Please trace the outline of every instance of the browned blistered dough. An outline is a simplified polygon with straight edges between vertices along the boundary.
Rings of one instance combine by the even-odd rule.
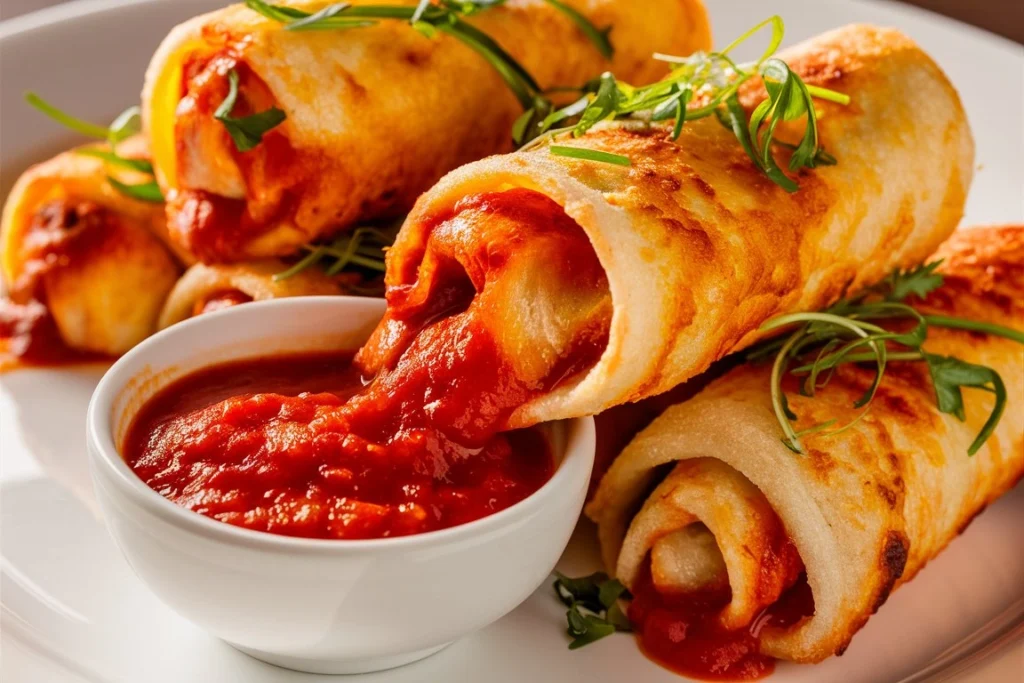
[[[275,281],[274,276],[287,270],[289,265],[275,259],[265,259],[256,261],[233,264],[196,264],[189,268],[174,286],[164,305],[157,326],[162,329],[192,316],[197,306],[218,295],[238,293],[248,300],[257,301],[298,296],[339,295],[343,292],[336,280],[328,276],[320,268],[308,268],[286,279]]]
[[[848,291],[878,280],[896,267],[916,264],[933,252],[959,222],[973,169],[973,142],[960,99],[939,67],[907,37],[895,30],[858,25],[837,29],[781,53],[809,83],[832,88],[853,98],[849,106],[820,102],[819,139],[839,163],[799,174],[800,191],[790,195],[758,172],[731,132],[710,118],[687,123],[678,141],[670,141],[666,126],[610,125],[576,139],[564,135],[557,142],[630,156],[631,167],[551,156],[546,149],[486,159],[454,171],[420,199],[388,256],[388,285],[399,288],[411,285],[436,217],[446,215],[464,196],[516,187],[535,189],[556,200],[586,233],[607,276],[614,311],[606,351],[590,372],[523,406],[511,418],[512,427],[589,414],[665,391],[704,371],[713,361],[755,342],[759,325],[779,313],[822,308]],[[523,346],[546,344],[547,331],[533,322],[527,303],[509,300],[509,307],[523,307],[522,324],[502,331],[506,337],[519,335]],[[752,107],[761,95],[752,88],[744,102]]]
[[[786,571],[772,566],[772,556],[759,550],[773,528],[764,506],[774,510],[802,558],[815,603],[815,615],[786,630],[766,628],[761,633],[764,653],[806,663],[843,652],[852,637],[898,586],[910,579],[972,521],[973,517],[1020,480],[1024,470],[1024,345],[1001,337],[931,327],[924,349],[996,369],[1007,386],[1008,404],[996,431],[973,457],[966,451],[989,415],[995,398],[986,391],[964,389],[967,422],[939,411],[925,364],[892,362],[866,417],[841,435],[804,435],[805,456],[786,448],[770,400],[770,365],[742,365],[715,381],[693,399],[668,409],[626,448],[606,474],[586,512],[598,524],[604,559],[610,570],[630,585],[648,551],[681,554],[690,566],[707,566],[716,556],[695,540],[683,547],[668,535],[699,521],[712,531],[724,560],[702,578],[710,585],[725,579],[738,590],[722,618],[726,621],[756,600],[749,587]],[[1024,332],[1024,225],[960,231],[937,252],[947,281],[918,310],[996,323]],[[852,405],[871,382],[871,369],[845,365],[814,399],[788,393],[790,406],[799,417],[798,430],[833,419],[845,425],[860,411]],[[680,463],[654,493],[646,496],[659,464]],[[746,490],[746,497],[711,495],[714,490]],[[633,518],[633,509],[645,497],[643,517]],[[708,461],[715,463],[710,484],[705,473]],[[659,548],[663,538],[670,538],[670,546]],[[659,563],[672,569],[671,557]]]
[[[168,194],[172,233],[203,260],[229,260],[291,254],[302,243],[344,228],[355,221],[403,213],[423,191],[449,170],[491,154],[512,150],[511,127],[523,109],[494,69],[479,55],[455,38],[441,34],[429,40],[402,21],[381,21],[378,25],[346,31],[291,32],[239,4],[192,19],[173,30],[158,50],[148,70],[143,99],[145,127],[153,142],[158,178]],[[626,80],[644,84],[661,76],[668,67],[650,58],[654,51],[685,55],[710,46],[710,29],[702,0],[566,0],[599,27],[610,26],[615,58],[606,61],[576,25],[564,14],[543,0],[512,0],[466,20],[488,34],[530,72],[542,87],[579,86],[609,68]],[[237,154],[224,128],[210,115],[227,92],[225,73],[234,65],[243,73],[240,100],[260,100],[258,110],[276,104],[289,118],[251,152]],[[196,202],[188,203],[187,190],[198,190],[244,203],[243,229],[220,241],[198,234]],[[212,54],[225,57],[211,73],[185,73]],[[288,2],[314,10],[326,2]],[[195,92],[183,98],[182,82]],[[374,4],[374,0],[355,0],[354,4]]]
[[[0,231],[0,261],[7,295],[22,303],[37,297],[47,306],[67,347],[113,356],[123,353],[156,330],[157,314],[181,269],[167,245],[163,205],[126,197],[106,180],[108,174],[130,184],[152,180],[144,174],[111,166],[101,160],[71,150],[32,167],[19,178],[6,201]],[[148,156],[141,136],[120,143],[118,153],[131,159]]]

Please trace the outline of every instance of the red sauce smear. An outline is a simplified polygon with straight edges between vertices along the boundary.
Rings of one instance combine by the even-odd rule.
[[[47,307],[41,282],[48,272],[78,258],[106,235],[108,222],[114,218],[109,211],[91,202],[58,199],[46,202],[37,209],[20,242],[20,272],[10,286],[9,297],[0,298],[0,371],[29,366],[55,366],[111,360],[101,354],[73,349],[64,342],[56,323]]]
[[[720,626],[716,615],[729,603],[730,591],[670,594],[657,590],[651,578],[649,566],[645,564],[632,590],[633,599],[628,610],[628,616],[634,627],[640,648],[648,658],[673,672],[696,679],[716,681],[748,681],[766,677],[774,671],[775,659],[760,652],[759,634],[764,627],[785,628],[794,625],[814,612],[813,598],[805,577],[801,577],[777,602],[760,614],[746,630],[727,631]]]
[[[216,292],[207,297],[196,302],[193,307],[192,316],[195,317],[206,313],[210,313],[253,301],[252,297],[245,293],[237,290],[226,290],[224,291]]]
[[[248,244],[283,223],[301,224],[310,236],[344,222],[352,216],[324,215],[315,204],[324,192],[320,175],[325,160],[293,147],[280,125],[266,132],[258,146],[242,153],[230,140],[227,132],[212,116],[228,94],[228,73],[233,70],[239,77],[238,95],[231,115],[240,118],[267,110],[278,104],[267,84],[238,56],[233,47],[209,56],[192,55],[185,61],[181,93],[175,121],[175,149],[179,189],[170,192],[167,199],[168,227],[173,238],[205,264],[246,259]],[[221,138],[236,165],[247,189],[245,198],[231,198],[187,185],[188,172],[193,164],[205,166],[208,161],[211,130]]]
[[[358,372],[351,366],[351,355],[334,353],[261,358],[214,366],[187,376],[164,389],[145,405],[130,428],[123,450],[128,464],[150,487],[178,504],[221,521],[256,530],[292,536],[337,539],[392,537],[426,532],[462,524],[501,511],[533,493],[549,479],[553,471],[552,455],[545,434],[536,428],[496,436],[477,452],[410,436],[379,445],[353,434],[345,423],[344,404],[362,386]]]
[[[0,373],[22,367],[48,367],[93,362],[105,362],[111,360],[104,355],[72,349],[66,345],[61,336],[54,320],[46,307],[38,301],[32,300],[25,304],[16,303],[8,299],[0,299]]]

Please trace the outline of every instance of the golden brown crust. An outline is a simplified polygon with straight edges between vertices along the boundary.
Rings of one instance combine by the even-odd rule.
[[[919,264],[952,232],[961,216],[973,168],[973,143],[964,111],[953,89],[933,61],[901,33],[891,30],[852,25],[794,47],[782,54],[823,84],[851,95],[852,106],[822,103],[819,130],[823,144],[840,163],[799,174],[800,191],[790,194],[759,172],[730,131],[711,118],[686,123],[677,142],[670,139],[668,127],[634,123],[600,126],[581,138],[560,137],[558,143],[629,156],[630,168],[553,156],[546,149],[494,158],[465,166],[449,175],[420,199],[389,255],[388,285],[401,286],[414,277],[433,221],[466,195],[518,187],[538,190],[555,199],[586,232],[608,276],[614,310],[606,353],[588,375],[522,407],[511,419],[514,426],[590,413],[663,392],[706,370],[714,361],[759,339],[758,327],[768,318],[785,312],[823,308],[847,292],[883,278],[891,269]],[[927,175],[908,175],[906,168],[929,168]]]
[[[31,168],[19,178],[5,204],[0,234],[2,273],[9,297],[24,304],[36,297],[48,307],[64,343],[71,349],[114,356],[121,354],[155,331],[157,314],[180,269],[164,240],[166,236],[162,205],[131,198],[114,189],[106,179],[109,174],[128,184],[146,182],[144,174],[109,166],[101,160],[71,150]],[[117,151],[127,158],[146,158],[145,142],[137,136],[121,143]]]
[[[208,300],[227,293],[239,293],[249,300],[256,301],[299,296],[341,295],[341,288],[336,280],[326,275],[321,269],[309,268],[283,280],[275,280],[273,276],[288,270],[288,265],[278,260],[265,259],[259,261],[231,264],[197,264],[188,269],[177,282],[168,296],[159,316],[158,328],[162,329],[193,316],[198,306],[201,310]]]
[[[995,433],[973,457],[966,451],[988,416],[994,401],[989,392],[965,389],[966,422],[939,411],[927,369],[921,363],[892,363],[867,415],[853,427],[836,436],[808,435],[802,439],[807,455],[798,457],[781,444],[781,433],[769,401],[769,368],[757,365],[740,366],[713,383],[693,400],[668,409],[624,451],[605,477],[586,512],[598,522],[606,558],[614,563],[627,527],[633,499],[643,495],[653,468],[662,462],[712,456],[725,461],[755,484],[781,519],[800,552],[815,599],[816,616],[789,630],[765,630],[762,640],[766,653],[798,661],[817,661],[844,650],[853,636],[899,585],[909,580],[982,510],[1017,482],[1024,473],[1024,345],[1001,337],[931,327],[925,349],[996,369],[1007,385],[1008,407]],[[947,283],[922,305],[922,310],[994,322],[1024,330],[1024,308],[1004,304],[1024,298],[1024,226],[962,231],[941,249]],[[844,425],[860,413],[853,405],[872,381],[870,369],[843,365],[825,389],[812,398],[788,392],[790,408],[798,415],[797,430],[830,420]]]
[[[205,259],[226,260],[290,254],[302,242],[340,230],[352,222],[402,213],[445,172],[486,155],[512,150],[510,130],[522,108],[494,69],[457,39],[443,34],[429,40],[401,21],[388,21],[350,32],[289,32],[239,4],[195,19],[174,30],[158,51],[149,69],[143,100],[147,129],[155,141],[158,176],[168,192],[172,223],[187,242],[204,228],[195,219],[220,210],[242,218],[244,229],[211,250],[212,239],[195,240]],[[609,68],[627,80],[648,83],[664,73],[666,64],[649,59],[653,51],[685,54],[710,47],[710,30],[701,0],[645,0],[640,5],[612,0],[568,0],[599,26],[613,26],[614,59],[607,62],[569,18],[542,0],[512,0],[467,20],[491,36],[534,76],[542,87],[579,85]],[[253,151],[237,155],[222,127],[208,115],[223,98],[225,72],[236,64],[243,78],[240,101],[260,100],[259,109],[275,102],[289,117]],[[216,54],[221,60],[209,74],[199,67]],[[181,96],[183,64],[188,94]],[[323,2],[291,3],[318,8]],[[195,61],[201,76],[188,72]]]

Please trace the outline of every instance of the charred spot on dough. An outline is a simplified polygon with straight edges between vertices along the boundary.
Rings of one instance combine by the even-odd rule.
[[[903,396],[898,392],[887,389],[884,385],[879,387],[875,397],[878,400],[884,405],[887,411],[904,423],[917,422],[921,413]]]
[[[885,543],[880,556],[880,567],[882,578],[881,585],[872,609],[873,614],[885,603],[896,583],[902,576],[909,556],[910,542],[907,536],[901,531],[890,530],[887,535]]]
[[[876,488],[879,494],[890,510],[895,510],[901,497],[898,492],[881,483],[876,483]]]
[[[699,191],[709,199],[713,199],[717,196],[714,188],[701,177],[699,175],[695,175],[690,178]]]
[[[686,243],[685,250],[689,256],[695,260],[706,261],[712,261],[716,252],[714,243],[700,222],[692,218],[688,212],[682,211],[679,215],[683,217],[686,221],[664,215],[657,207],[648,208],[659,212],[659,221],[671,232],[682,236]]]
[[[424,66],[429,62],[431,55],[431,50],[406,50],[402,55],[402,60],[409,65],[417,68]]]
[[[682,184],[678,178],[673,175],[669,175],[662,173],[657,169],[651,166],[646,166],[639,175],[650,184],[655,184],[668,195],[681,190]]]
[[[836,465],[835,459],[827,452],[814,448],[809,448],[807,455],[808,461],[812,469],[817,476],[824,480],[828,479],[829,474],[835,469]]]

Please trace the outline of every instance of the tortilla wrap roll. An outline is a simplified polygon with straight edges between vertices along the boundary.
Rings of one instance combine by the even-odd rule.
[[[71,150],[33,167],[20,176],[7,200],[2,217],[2,271],[9,298],[18,306],[37,300],[46,305],[64,343],[72,349],[112,356],[122,354],[154,331],[159,310],[180,272],[178,263],[163,241],[166,236],[163,205],[126,196],[107,182],[108,174],[129,185],[149,180],[139,172],[112,167],[100,159]],[[127,158],[146,158],[145,145],[141,137],[134,137],[119,144],[118,153]]]
[[[893,363],[864,419],[842,433],[803,435],[804,456],[787,449],[769,397],[771,364],[744,364],[715,381],[694,398],[666,410],[621,453],[603,479],[585,513],[597,522],[605,564],[630,588],[647,569],[658,591],[690,593],[729,584],[732,597],[717,617],[727,629],[749,628],[763,609],[774,606],[803,570],[813,598],[813,614],[783,628],[761,621],[760,646],[763,654],[800,662],[814,662],[844,651],[851,639],[894,589],[907,581],[959,534],[979,512],[1019,481],[1024,473],[1024,345],[1005,338],[932,326],[924,346],[927,351],[994,368],[1006,385],[1008,403],[996,430],[972,457],[967,450],[992,410],[994,399],[989,391],[965,391],[966,421],[940,411],[925,363]],[[946,283],[916,307],[922,314],[955,316],[1024,330],[1024,225],[960,231],[937,253]],[[874,375],[869,367],[843,364],[826,388],[810,398],[789,391],[789,407],[800,417],[799,428],[833,419],[844,425],[860,411],[852,406]],[[676,465],[653,490],[657,467]]]
[[[388,313],[357,359],[366,372],[393,372],[400,359],[424,347],[413,342],[443,315],[473,318],[494,337],[501,356],[526,389],[506,425],[512,428],[589,414],[661,393],[704,371],[712,362],[755,342],[762,322],[781,313],[821,308],[899,268],[920,263],[953,231],[960,218],[973,169],[973,142],[959,97],[937,65],[910,40],[895,30],[851,25],[785,50],[778,56],[807,82],[850,95],[850,106],[819,102],[818,132],[823,145],[839,162],[801,173],[799,191],[791,194],[761,175],[731,132],[710,117],[686,123],[677,142],[670,140],[670,125],[612,124],[578,138],[560,137],[558,143],[625,155],[633,162],[627,167],[551,155],[546,149],[490,158],[455,170],[419,200],[387,256]],[[764,92],[749,88],[742,100],[748,109],[764,98]],[[556,209],[514,211],[514,207],[538,204],[538,196]],[[547,224],[569,223],[557,231],[561,246],[554,248]],[[573,358],[584,339],[588,359]],[[603,277],[581,277],[597,265]],[[447,300],[463,302],[446,310]]]
[[[152,142],[157,176],[168,198],[168,216],[174,238],[205,262],[288,255],[303,243],[336,232],[359,220],[400,215],[411,207],[417,196],[445,173],[469,161],[512,149],[511,130],[523,108],[491,64],[451,35],[426,38],[404,21],[381,21],[377,25],[342,31],[291,31],[240,4],[194,18],[172,30],[149,65],[143,95],[144,127]],[[541,0],[513,0],[474,14],[466,21],[490,36],[532,74],[541,87],[579,86],[608,69],[642,83],[663,76],[667,66],[650,58],[655,51],[684,55],[710,47],[710,30],[701,0],[644,0],[639,4],[608,0],[566,0],[599,27],[610,26],[615,50],[613,60],[606,60],[564,12]],[[227,72],[236,68],[240,79],[238,116],[278,106],[288,116],[251,151],[239,153],[214,112],[228,94]],[[315,12],[325,2],[293,2],[285,4]],[[370,0],[355,0],[354,5],[375,4]]]
[[[289,265],[275,259],[267,259],[259,261],[233,264],[196,264],[189,268],[174,286],[165,303],[159,317],[158,328],[162,329],[191,317],[247,302],[297,296],[318,295],[338,295],[342,293],[338,283],[319,269],[307,269],[282,280],[275,281],[274,276],[287,270]]]

